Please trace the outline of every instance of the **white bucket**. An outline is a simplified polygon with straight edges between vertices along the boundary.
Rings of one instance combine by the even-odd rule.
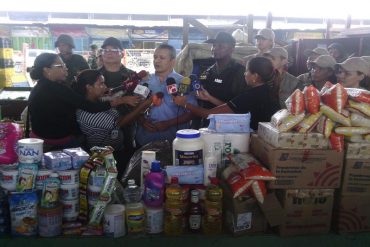
[[[60,198],[60,200],[64,201],[69,200],[73,200],[78,199],[79,193],[79,184],[62,184],[61,183],[59,192]]]
[[[8,191],[12,192],[16,191],[16,187],[18,174],[18,170],[12,169],[1,169],[0,172],[0,186],[4,189],[8,190]]]
[[[79,200],[77,199],[74,200],[69,200],[63,201],[61,200],[62,205],[63,203],[63,220],[66,221],[76,221],[79,213]]]
[[[57,171],[59,178],[61,182],[61,184],[78,184],[79,182],[79,170],[66,170],[62,171]]]
[[[18,146],[17,150],[18,158],[20,163],[41,163],[43,155],[43,145],[44,141],[42,139],[32,138],[25,138],[27,139],[22,139],[18,140]]]
[[[117,238],[117,237],[121,237],[125,235],[126,234],[125,223],[125,209],[124,205],[116,204],[111,204],[106,207],[104,214],[104,225],[103,227],[105,236]]]

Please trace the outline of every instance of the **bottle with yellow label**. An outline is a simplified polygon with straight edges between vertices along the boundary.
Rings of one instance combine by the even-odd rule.
[[[128,181],[128,185],[124,190],[124,196],[126,203],[126,221],[128,234],[143,234],[145,231],[145,214],[144,207],[141,201],[142,191],[140,187],[135,184],[135,180],[132,179]]]

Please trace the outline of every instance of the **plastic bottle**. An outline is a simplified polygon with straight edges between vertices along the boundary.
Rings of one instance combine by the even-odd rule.
[[[214,148],[210,148],[207,153],[204,162],[204,183],[202,183],[206,186],[208,186],[210,183],[209,177],[216,177],[217,175],[217,169],[218,167],[217,158],[213,149]]]
[[[150,171],[145,178],[144,184],[144,188],[143,201],[146,207],[153,207],[155,208],[160,207],[163,205],[164,197],[165,177],[163,172],[162,171],[159,161],[153,161],[151,166],[151,170]]]
[[[61,183],[59,179],[59,175],[56,173],[51,173],[49,177],[48,178],[44,180],[43,185],[42,193],[40,203],[41,208],[54,208],[58,206],[59,200],[59,193],[60,185]]]
[[[222,189],[218,186],[219,182],[217,178],[213,177],[214,178],[210,178],[211,184],[207,187],[206,191],[205,210],[205,214],[203,218],[203,232],[206,234],[222,234],[222,201],[223,193]]]
[[[191,200],[189,208],[188,221],[189,227],[189,231],[195,233],[200,232],[201,228],[201,224],[202,210],[201,205],[199,201],[199,191],[197,190],[192,190],[191,193]]]
[[[126,221],[128,234],[140,234],[144,233],[145,229],[145,218],[144,207],[141,201],[142,196],[142,192],[141,188],[136,185],[134,179],[129,179],[127,187],[123,190],[124,198],[126,202]]]
[[[165,217],[164,224],[164,230],[165,234],[170,235],[181,235],[184,231],[185,226],[185,222],[186,204],[183,199],[183,192],[181,187],[178,183],[178,177],[171,177],[171,183],[166,189]]]

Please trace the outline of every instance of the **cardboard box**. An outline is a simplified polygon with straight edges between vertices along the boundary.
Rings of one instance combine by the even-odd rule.
[[[224,224],[226,229],[235,236],[245,235],[249,234],[258,233],[263,233],[267,228],[267,223],[266,219],[263,214],[256,199],[252,197],[243,197],[233,198],[230,190],[226,184],[221,184],[224,192]]]
[[[346,158],[344,162],[343,181],[340,192],[341,192],[341,195],[370,195],[370,159],[360,159],[362,158],[354,159],[350,159]]]
[[[282,189],[290,189],[305,188],[309,189],[318,188],[339,188],[340,184],[343,165],[343,153],[334,150],[322,149],[288,149],[276,148],[260,139],[255,135],[253,134],[251,144],[251,153],[257,158],[276,176],[277,180],[269,183],[269,188]]]
[[[343,233],[348,232],[370,232],[370,195],[366,196],[340,196],[338,199],[338,203],[336,203],[336,209],[334,210],[333,221],[333,228],[339,232]]]
[[[305,235],[310,234],[324,234],[328,233],[331,227],[332,213],[334,198],[334,189],[317,189],[313,190],[278,190],[277,194],[283,206],[285,219],[279,227],[279,234],[282,236]]]
[[[274,126],[268,122],[260,122],[258,128],[258,135],[261,139],[275,147],[281,148],[292,149],[328,149],[328,140],[322,134],[318,133],[301,133],[285,132],[281,132]]]
[[[369,159],[370,157],[370,143],[346,143],[346,158],[361,159]]]

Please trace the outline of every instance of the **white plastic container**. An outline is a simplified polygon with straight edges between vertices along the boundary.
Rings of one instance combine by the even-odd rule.
[[[79,193],[79,184],[61,184],[60,187],[60,200],[64,201],[67,200],[71,200],[78,199]]]
[[[8,191],[12,192],[16,191],[16,187],[18,174],[18,169],[6,169],[4,168],[0,170],[0,186],[4,189],[8,190]]]
[[[199,165],[204,164],[204,141],[201,139],[199,130],[189,129],[185,129],[177,131],[175,140],[173,142],[173,161],[174,165]]]
[[[153,161],[156,160],[156,152],[154,151],[148,151],[144,150],[146,151],[142,151],[141,162],[141,178],[140,183],[142,188],[144,184],[144,179],[145,177],[149,172]]]
[[[104,222],[103,227],[105,236],[112,237],[116,238],[124,236],[126,234],[125,219],[125,209],[124,205],[118,204],[112,204],[107,206],[104,212]]]
[[[62,201],[61,202],[63,205],[63,221],[76,221],[79,213],[79,200],[77,199],[74,200],[70,200]]]
[[[145,206],[146,224],[146,233],[153,234],[157,234],[163,232],[164,223],[163,218],[164,220],[164,211],[163,207],[156,208],[146,207]]]
[[[79,170],[65,170],[63,171],[57,171],[60,180],[62,184],[78,184],[79,182]]]
[[[28,138],[24,139],[18,140],[18,145],[17,149],[18,159],[20,163],[41,163],[43,155],[43,145],[44,141],[42,139],[32,138]]]

